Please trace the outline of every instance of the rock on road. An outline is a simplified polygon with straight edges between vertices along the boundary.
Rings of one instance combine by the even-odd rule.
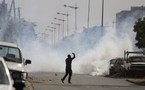
[[[33,90],[144,90],[145,88],[145,86],[138,85],[131,83],[126,80],[126,78],[113,78],[97,76],[86,75],[78,74],[73,74],[72,79],[72,84],[68,84],[67,79],[67,77],[64,83],[61,82],[61,78],[63,77],[64,73],[54,73],[38,72],[40,73],[36,72],[38,73],[31,73],[29,74],[30,76],[28,80],[31,84],[33,88]]]

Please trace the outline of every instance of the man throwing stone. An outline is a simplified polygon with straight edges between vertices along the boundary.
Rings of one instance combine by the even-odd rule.
[[[63,84],[65,79],[69,74],[68,80],[68,83],[71,84],[71,82],[72,70],[71,65],[72,61],[75,57],[75,53],[71,53],[74,55],[73,56],[72,58],[70,54],[69,53],[65,61],[66,63],[65,74],[63,78],[61,80]]]

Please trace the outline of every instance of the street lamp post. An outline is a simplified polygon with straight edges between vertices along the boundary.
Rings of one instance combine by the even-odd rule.
[[[102,0],[102,14],[101,27],[102,28],[101,35],[103,36],[104,27],[103,23],[104,25],[104,0]]]
[[[90,13],[90,0],[88,0],[88,19],[87,26],[89,29],[89,25]]]
[[[65,20],[64,19],[54,18],[56,20],[64,22],[63,23],[63,28],[62,37],[64,37],[64,24]]]
[[[77,10],[79,7],[78,8],[76,3],[75,6],[69,6],[65,4],[64,7],[68,7],[74,9],[75,9],[75,34],[77,31]]]
[[[51,41],[53,45],[54,42],[53,37],[54,37],[53,33],[54,35],[53,30],[49,30],[51,33]]]
[[[59,26],[58,27],[58,41],[60,37],[60,24],[58,23],[51,22],[51,24]]]
[[[14,11],[14,17],[16,20],[16,16],[15,5],[15,0],[12,0],[13,7]]]
[[[63,13],[57,12],[58,15],[63,15],[67,17],[67,35],[69,35],[69,15],[67,11],[67,13]]]
[[[55,31],[56,27],[46,26],[51,29],[51,32],[53,29],[53,43],[55,43]]]

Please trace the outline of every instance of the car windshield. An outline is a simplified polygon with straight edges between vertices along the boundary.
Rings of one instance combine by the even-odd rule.
[[[0,46],[0,56],[5,57],[3,58],[7,61],[13,62],[20,63],[22,62],[19,48],[10,47],[6,46]]]
[[[114,64],[116,60],[117,59],[112,59],[111,61],[110,59],[110,64]]]
[[[125,64],[124,63],[122,59],[117,59],[116,62],[117,63],[121,65]]]
[[[3,64],[1,60],[0,63],[0,84],[9,84],[8,77],[7,75]]]
[[[129,60],[132,62],[145,62],[145,57],[131,57]]]

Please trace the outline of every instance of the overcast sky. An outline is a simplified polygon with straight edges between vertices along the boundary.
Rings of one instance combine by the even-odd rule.
[[[70,29],[74,29],[74,10],[70,8],[63,7],[64,3],[65,4],[72,6],[73,6],[77,3],[78,8],[79,6],[78,13],[78,27],[79,31],[82,30],[83,27],[87,27],[88,4],[88,0],[15,0],[16,4],[16,7],[21,7],[21,17],[36,23],[38,25],[36,29],[41,31],[44,30],[49,26],[51,25],[51,22],[57,22],[53,19],[56,17],[61,18],[65,18],[63,17],[65,16],[57,15],[58,10],[60,12],[65,13],[68,11],[70,15],[69,19]],[[144,5],[145,7],[145,0],[104,0],[105,2],[104,19],[104,25],[109,26],[107,25],[111,25],[111,22],[115,21],[115,15],[116,13],[121,11],[122,10],[129,10],[131,6],[140,6]],[[91,2],[90,22],[90,26],[94,26],[97,25],[97,26],[101,25],[101,5],[102,0],[90,0]],[[11,0],[6,0],[9,4],[10,5]]]

